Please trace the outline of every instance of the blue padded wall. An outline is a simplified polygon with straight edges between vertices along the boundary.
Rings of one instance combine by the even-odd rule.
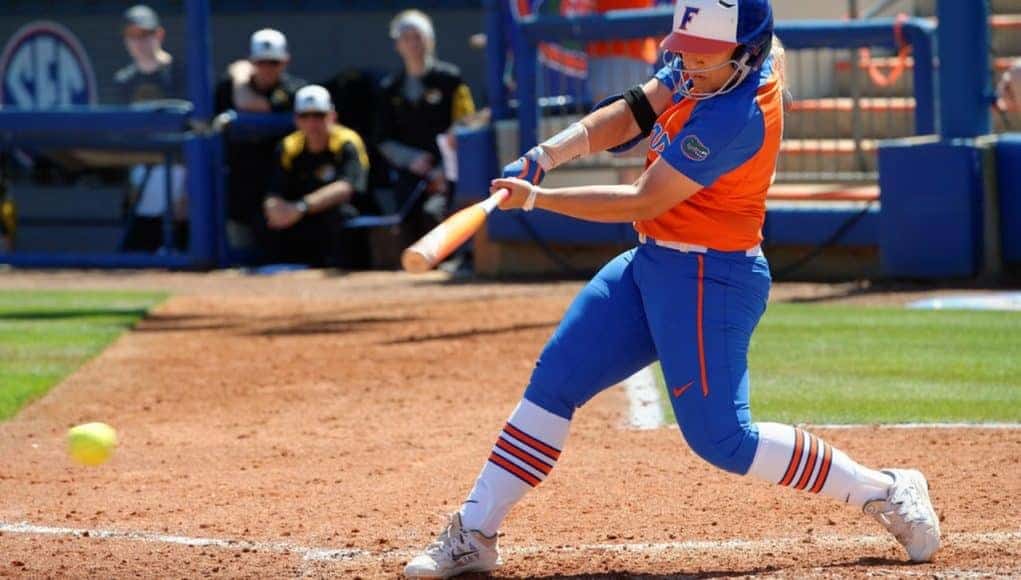
[[[480,200],[488,195],[490,180],[499,175],[495,141],[495,132],[491,125],[480,128],[459,128],[455,130],[457,145],[458,181],[455,200],[458,205]]]
[[[1009,134],[1001,137],[998,142],[996,154],[997,178],[999,194],[1002,240],[1002,253],[1004,261],[1009,264],[1021,265],[1021,134]]]
[[[514,242],[523,242],[532,240],[526,227],[522,224],[523,220],[535,230],[544,242],[560,244],[577,244],[581,245],[613,243],[625,244],[637,242],[637,234],[630,223],[609,224],[584,221],[541,210],[527,213],[519,211],[505,212],[494,212],[490,217],[487,224],[489,237],[495,241]]]
[[[884,142],[879,151],[879,167],[882,208],[880,226],[880,251],[883,272],[885,276],[904,278],[957,278],[974,276],[978,272],[981,254],[983,186],[980,151],[971,141],[925,142],[905,140]]]

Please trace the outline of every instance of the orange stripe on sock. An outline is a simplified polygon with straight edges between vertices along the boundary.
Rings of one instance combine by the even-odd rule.
[[[697,255],[698,267],[697,298],[697,338],[700,366],[702,392],[704,397],[708,397],[709,389],[705,359],[705,352],[703,334],[703,316],[704,278],[704,255]]]
[[[795,429],[795,442],[791,460],[784,476],[778,485],[788,486],[791,482],[797,471],[797,468],[800,463],[803,445],[803,432],[799,429]]]
[[[494,452],[490,455],[489,460],[521,479],[533,487],[539,486],[540,481],[538,478],[516,466]]]
[[[818,440],[815,436],[808,434],[807,436],[811,442],[804,470],[795,487],[798,490],[803,490],[807,486],[816,465],[818,450]]]
[[[555,461],[559,458],[560,452],[536,439],[519,430],[509,423],[507,423],[504,429],[507,433]]]
[[[832,458],[832,449],[831,445],[827,444],[825,450],[819,474],[814,485],[809,492],[818,494],[821,491],[825,484],[830,470]]]
[[[535,458],[501,438],[496,443],[497,447],[510,454],[546,475],[550,473],[552,467]]]

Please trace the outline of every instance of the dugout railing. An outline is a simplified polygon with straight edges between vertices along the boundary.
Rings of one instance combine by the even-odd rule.
[[[119,166],[134,163],[163,166],[168,169],[160,174],[169,181],[163,187],[167,209],[163,218],[164,247],[157,253],[127,252],[85,252],[72,248],[61,251],[17,251],[0,254],[0,263],[21,267],[62,267],[133,268],[156,267],[178,268],[210,266],[216,261],[212,251],[215,232],[212,228],[214,213],[212,206],[202,202],[212,196],[194,196],[190,203],[190,222],[189,249],[183,252],[174,250],[175,235],[172,214],[170,166],[186,161],[190,168],[203,160],[204,152],[195,148],[205,138],[191,127],[193,110],[188,106],[169,110],[142,110],[113,107],[69,109],[54,111],[0,110],[0,149],[7,158],[16,150],[47,154],[66,152],[72,157],[86,159],[103,158],[102,164]],[[18,226],[78,226],[82,228],[95,224],[53,208],[53,212],[32,218]],[[207,186],[202,171],[188,171],[188,188],[200,192]],[[88,188],[81,188],[81,196],[89,196]],[[120,226],[127,228],[126,220]]]
[[[145,105],[133,107],[107,107],[83,106],[44,110],[0,109],[0,147],[6,152],[42,153],[67,151],[94,156],[99,152],[110,166],[127,166],[137,161],[167,165],[180,161],[185,166],[188,197],[188,244],[185,252],[172,249],[174,234],[170,220],[171,204],[167,202],[164,220],[164,250],[153,253],[109,251],[85,252],[72,248],[49,251],[26,251],[0,252],[0,263],[21,267],[50,268],[65,267],[126,268],[210,268],[222,262],[222,253],[219,249],[222,218],[218,218],[218,204],[222,203],[216,192],[218,138],[210,125],[213,109],[213,91],[209,0],[184,0],[183,20],[187,33],[184,54],[187,104],[180,106]],[[82,187],[76,194],[88,196],[88,188]],[[66,219],[58,213],[51,222]],[[164,188],[170,196],[168,182]]]

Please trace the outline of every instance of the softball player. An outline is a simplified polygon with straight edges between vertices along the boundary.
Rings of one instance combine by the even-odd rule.
[[[904,545],[912,561],[928,561],[940,546],[939,522],[928,496],[927,481],[919,471],[898,469],[877,471],[861,465],[817,436],[787,425],[751,421],[747,356],[751,335],[766,308],[771,277],[760,247],[766,193],[774,174],[782,133],[782,51],[773,45],[773,18],[769,0],[678,0],[673,29],[662,45],[672,57],[650,82],[630,90],[505,168],[506,178],[493,181],[493,189],[506,188],[512,192],[502,209],[536,207],[591,221],[634,222],[641,243],[608,263],[578,295],[540,356],[522,400],[512,413],[467,499],[435,542],[405,567],[408,577],[447,577],[470,571],[489,571],[500,565],[496,531],[511,507],[548,476],[563,449],[574,412],[591,397],[660,359],[680,431],[694,453],[723,470],[838,499],[876,517]],[[537,187],[545,172],[576,157],[615,146],[641,134],[650,134],[647,168],[635,184],[552,189]]]

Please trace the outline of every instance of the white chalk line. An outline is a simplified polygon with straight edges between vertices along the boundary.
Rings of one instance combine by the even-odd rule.
[[[117,540],[214,548],[234,551],[267,552],[299,555],[307,562],[358,562],[363,560],[384,561],[406,560],[418,553],[420,549],[404,549],[375,552],[358,549],[341,549],[305,546],[284,542],[263,542],[244,540],[191,537],[140,531],[123,531],[43,526],[26,523],[0,523],[0,532],[7,534],[42,535],[90,539]],[[619,544],[607,543],[553,546],[511,546],[500,551],[507,556],[529,555],[554,553],[563,554],[597,552],[655,554],[679,550],[707,552],[740,552],[773,550],[810,545],[826,548],[845,548],[896,545],[892,537],[869,535],[854,536],[822,535],[753,540],[736,539],[728,540],[699,540],[672,542]],[[1021,543],[1021,530],[1015,531],[951,533],[945,537],[945,544],[986,544]]]
[[[959,423],[909,423],[887,424],[880,423],[872,424],[809,424],[805,426],[821,429],[864,429],[868,428],[891,429],[944,429],[999,430],[1016,430],[1021,429],[1021,423]]]
[[[646,367],[624,381],[625,391],[629,401],[629,417],[628,426],[633,429],[642,430],[661,428],[664,423],[664,417],[658,381],[651,367]]]
[[[0,533],[31,535],[44,535],[93,539],[120,540],[177,545],[192,547],[208,547],[236,551],[260,551],[286,554],[291,553],[300,555],[307,560],[350,559],[370,553],[357,549],[336,549],[314,548],[283,542],[262,542],[243,540],[191,537],[140,531],[123,531],[42,526],[25,523],[0,523]]]
[[[666,424],[659,382],[650,365],[622,382],[629,402],[628,427],[635,430],[648,430],[664,428],[676,428],[675,424]],[[946,429],[969,430],[1021,430],[1021,423],[998,422],[982,423],[951,422],[936,423],[870,423],[848,424],[805,424],[806,427],[831,430],[848,429],[930,429],[937,430]]]

